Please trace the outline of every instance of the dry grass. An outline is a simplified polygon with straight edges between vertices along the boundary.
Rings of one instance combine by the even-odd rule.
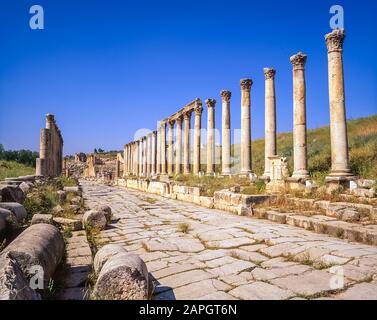
[[[180,223],[178,226],[178,230],[183,233],[185,233],[185,234],[189,232],[190,228],[190,225],[187,223]]]

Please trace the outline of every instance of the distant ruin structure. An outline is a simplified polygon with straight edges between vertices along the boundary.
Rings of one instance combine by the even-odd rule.
[[[39,158],[36,159],[36,176],[54,177],[58,176],[62,174],[63,166],[63,140],[60,129],[58,127],[55,120],[54,115],[50,114],[46,114],[46,124],[45,128],[42,128],[40,134],[40,151]]]

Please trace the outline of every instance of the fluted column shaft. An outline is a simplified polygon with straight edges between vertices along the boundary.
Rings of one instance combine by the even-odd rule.
[[[175,121],[173,120],[172,120],[168,122],[168,154],[167,158],[168,166],[168,173],[169,175],[173,175],[173,171],[174,155],[174,125]]]
[[[275,76],[276,72],[275,69],[269,68],[264,68],[265,80],[265,168],[263,176],[266,177],[270,177],[270,162],[269,157],[277,154],[276,135],[276,107],[275,84]]]
[[[157,175],[161,173],[161,130],[160,125],[157,130],[157,142],[156,159],[156,173]]]
[[[337,29],[325,36],[328,52],[328,67],[329,89],[330,117],[331,158],[331,171],[330,176],[341,177],[352,176],[349,163],[348,141],[345,104],[344,76],[343,63],[343,46],[345,35],[344,29]]]
[[[190,128],[191,112],[186,112],[184,115],[184,121],[185,125],[184,130],[184,151],[183,168],[184,174],[189,174],[190,172]]]
[[[251,105],[250,94],[252,83],[253,83],[251,79],[243,79],[240,81],[241,89],[241,174],[247,174],[251,173],[252,148],[251,147]]]
[[[193,174],[198,175],[200,171],[201,157],[201,120],[203,108],[201,103],[198,103],[195,109],[194,133],[194,140],[193,161]]]
[[[207,127],[207,169],[206,171],[207,175],[213,175],[215,172],[215,108],[216,100],[212,99],[207,99],[206,102],[208,108]]]
[[[156,163],[157,157],[156,153],[157,145],[157,131],[153,131],[152,134],[152,157],[151,162],[152,166],[151,171],[152,176],[156,175]]]
[[[161,125],[161,147],[161,174],[167,174],[166,157],[166,124],[164,121]]]
[[[177,175],[182,173],[182,117],[178,117],[176,121],[176,144],[175,173]]]
[[[306,90],[305,71],[305,67],[307,56],[300,52],[290,58],[293,68],[293,109],[294,115],[293,134],[294,156],[294,171],[292,177],[295,178],[308,178],[309,176],[307,168],[307,136],[306,113]]]
[[[147,176],[149,177],[151,176],[151,172],[152,152],[152,133],[151,133],[147,135]]]
[[[222,102],[222,175],[231,175],[231,133],[230,118],[231,120],[230,113],[230,105],[231,91],[221,90]]]
[[[127,175],[128,169],[128,145],[124,145],[123,158],[124,158],[123,169],[123,176],[125,177]]]

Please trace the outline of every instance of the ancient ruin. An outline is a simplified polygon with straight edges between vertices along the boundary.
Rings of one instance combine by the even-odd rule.
[[[36,175],[39,176],[54,177],[58,176],[62,173],[63,163],[63,139],[60,130],[57,125],[53,114],[46,114],[46,124],[45,128],[41,129],[40,136],[40,153],[39,157],[36,161]]]
[[[293,172],[289,172],[287,157],[278,154],[275,78],[275,68],[264,68],[265,138],[262,177],[254,175],[252,162],[251,91],[253,81],[248,78],[239,81],[241,93],[239,125],[240,129],[239,168],[233,164],[231,117],[231,91],[221,90],[218,97],[204,99],[207,112],[205,138],[202,131],[203,102],[198,97],[166,118],[158,121],[157,128],[125,144],[120,152],[78,153],[63,160],[63,138],[52,114],[46,115],[46,127],[40,131],[40,155],[36,164],[36,175],[10,178],[0,182],[0,300],[41,300],[46,292],[61,300],[103,299],[108,300],[150,300],[199,299],[203,300],[314,299],[377,299],[377,212],[376,181],[356,178],[350,170],[344,90],[343,57],[344,30],[335,30],[327,35],[331,141],[331,170],[321,188],[312,181],[308,165],[307,114],[305,70],[308,56],[300,52],[291,57],[293,88]],[[43,291],[33,288],[30,284],[35,264],[44,270]],[[221,111],[221,145],[216,144],[215,110]],[[59,279],[59,287],[54,292],[53,279]],[[220,148],[220,163],[216,157]],[[217,98],[222,108],[216,107]],[[187,185],[183,179],[192,179]]]

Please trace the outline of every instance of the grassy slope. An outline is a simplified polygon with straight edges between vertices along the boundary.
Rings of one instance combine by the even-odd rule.
[[[350,154],[350,162],[353,173],[364,178],[377,179],[377,115],[348,121],[348,130]],[[308,161],[309,169],[314,179],[321,182],[330,169],[331,165],[330,130],[328,126],[308,131]],[[292,171],[293,164],[292,133],[279,133],[277,142],[278,148],[278,155],[287,156],[289,163],[289,169]],[[264,167],[264,139],[261,139],[253,141],[253,170],[258,174],[262,174]],[[240,146],[234,146],[237,155]]]
[[[31,167],[28,167],[22,164],[20,164],[14,161],[9,161],[1,160],[0,163],[0,180],[2,180],[8,177],[14,177],[26,175],[30,175],[35,174],[35,169]]]

